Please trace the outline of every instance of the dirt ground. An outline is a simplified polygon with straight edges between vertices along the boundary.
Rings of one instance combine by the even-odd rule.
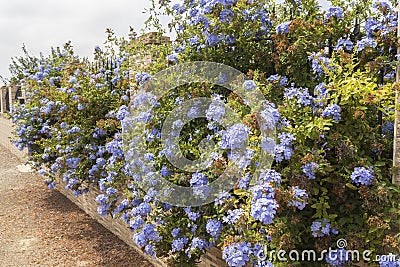
[[[43,178],[34,173],[3,147],[0,145],[0,267],[13,266],[19,267],[27,266],[132,266],[149,267],[153,266],[139,254],[83,212],[78,207],[57,191],[47,189],[43,182]]]

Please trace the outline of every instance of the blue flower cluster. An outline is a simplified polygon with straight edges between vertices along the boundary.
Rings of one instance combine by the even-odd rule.
[[[341,7],[337,7],[333,6],[333,7],[328,8],[327,12],[325,13],[324,17],[326,20],[332,17],[336,17],[338,19],[342,19],[343,17],[343,9]]]
[[[217,239],[219,236],[222,230],[222,223],[219,221],[215,219],[209,219],[207,222],[206,226],[206,230],[208,234],[209,234],[215,239]]]
[[[337,122],[339,122],[341,119],[341,109],[339,105],[335,104],[330,104],[330,105],[326,107],[322,113],[322,116],[325,117],[333,117],[333,119]]]
[[[302,167],[302,172],[306,175],[309,180],[315,179],[316,178],[315,173],[315,171],[319,169],[319,165],[317,163],[313,162],[309,163],[308,163],[303,166]]]
[[[339,232],[335,229],[332,229],[330,224],[327,219],[324,218],[323,220],[318,220],[313,222],[311,226],[311,231],[313,236],[316,237],[321,237],[330,235],[330,233],[336,234]]]
[[[244,242],[240,242],[242,243],[233,243],[232,245],[228,246],[225,247],[222,252],[222,258],[226,261],[229,266],[240,267],[244,266],[250,261],[250,257],[252,252],[252,246],[250,243]]]
[[[379,259],[379,263],[380,267],[400,267],[400,260],[399,256],[397,256],[393,254],[388,254],[390,255],[381,255]]]
[[[290,188],[293,193],[293,200],[290,201],[288,205],[291,206],[297,207],[299,210],[303,210],[305,207],[307,203],[308,195],[306,190],[302,189],[301,189],[297,186]]]
[[[278,162],[282,162],[285,158],[285,160],[289,160],[292,156],[293,154],[292,143],[295,139],[295,138],[292,134],[284,132],[282,132],[277,135],[280,141],[280,142],[275,148],[275,161]]]
[[[245,141],[247,140],[248,136],[250,133],[250,129],[242,123],[237,123],[239,124],[235,124],[222,133],[222,138],[220,143],[219,146],[221,149],[231,149],[229,150],[241,149],[245,147]]]
[[[366,49],[367,47],[374,48],[377,46],[377,42],[373,39],[369,37],[367,37],[358,41],[356,45],[357,47],[357,51],[360,52]]]
[[[291,21],[287,21],[285,22],[284,22],[276,26],[276,32],[277,34],[281,34],[288,33],[289,31],[289,27],[291,23]]]
[[[260,178],[257,182],[257,184],[250,189],[252,193],[251,207],[250,214],[254,219],[258,220],[264,224],[272,224],[274,218],[276,214],[276,210],[278,209],[279,205],[275,199],[275,193],[274,188],[270,185],[273,183],[280,184],[281,180],[280,174],[275,171],[271,170],[265,170],[261,172]]]
[[[350,52],[353,50],[354,46],[352,41],[347,39],[341,38],[338,41],[337,45],[334,48],[334,50],[338,50],[343,49]]]
[[[329,251],[328,252],[326,255],[326,262],[332,266],[342,266],[346,264],[346,263],[350,261],[349,253],[343,248],[340,248],[342,249],[338,249]]]
[[[240,209],[228,210],[226,215],[222,218],[222,220],[224,223],[234,225],[240,218],[243,213],[243,209],[241,207]]]
[[[373,167],[372,166],[368,169],[367,169],[364,167],[356,167],[350,177],[352,180],[357,186],[362,185],[368,186],[371,185],[374,179],[373,171]]]
[[[334,67],[330,66],[331,62],[329,58],[324,55],[320,53],[316,53],[314,52],[307,58],[311,61],[312,65],[313,72],[317,77],[323,75],[324,73],[324,68],[331,69]]]
[[[308,89],[306,88],[296,88],[292,86],[288,88],[285,88],[284,97],[284,99],[289,100],[294,99],[292,98],[297,98],[297,103],[300,105],[306,106],[310,106],[313,102],[313,98],[309,93]]]

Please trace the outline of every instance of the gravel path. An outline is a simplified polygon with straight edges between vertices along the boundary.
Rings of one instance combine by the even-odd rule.
[[[152,265],[131,248],[87,215],[59,192],[50,190],[42,182],[42,178],[31,172],[15,157],[0,145],[0,267],[10,266],[14,267],[31,266],[132,266],[151,267]]]

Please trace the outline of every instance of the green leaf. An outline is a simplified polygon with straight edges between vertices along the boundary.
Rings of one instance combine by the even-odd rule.
[[[358,188],[352,184],[348,183],[346,183],[346,187],[347,187],[353,190],[358,190]]]

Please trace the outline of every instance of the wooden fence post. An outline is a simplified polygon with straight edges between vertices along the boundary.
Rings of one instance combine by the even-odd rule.
[[[11,114],[13,111],[12,107],[13,101],[12,87],[10,86],[8,87],[9,95],[9,113]]]
[[[0,87],[0,112],[3,113],[4,113],[3,102],[3,87]]]
[[[396,75],[396,97],[395,102],[396,106],[395,107],[395,119],[394,134],[393,159],[394,173],[393,171],[392,183],[399,185],[400,185],[400,171],[399,173],[400,165],[400,127],[398,106],[400,103],[400,96],[398,90],[398,86],[400,82],[400,73],[399,58],[397,58]],[[400,16],[398,16],[398,25],[397,34],[399,40],[400,34]],[[397,53],[399,56],[400,52],[400,46],[398,46],[397,49]],[[400,15],[400,2],[399,0],[398,7],[397,6]]]

